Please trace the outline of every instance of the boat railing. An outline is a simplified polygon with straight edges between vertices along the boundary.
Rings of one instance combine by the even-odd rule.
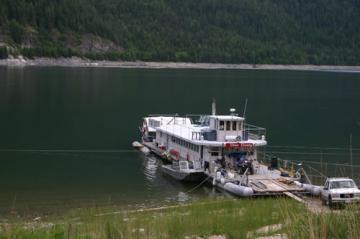
[[[181,124],[182,130],[181,135],[184,139],[185,138],[193,140],[201,140],[202,138],[202,132],[197,131],[199,130],[194,130],[192,126],[191,125],[187,125],[183,124],[182,126]],[[170,130],[175,126],[171,124],[170,124],[163,126],[166,128],[164,129]]]
[[[193,123],[193,119],[190,117],[186,116],[182,116],[177,113],[172,113],[168,114],[149,114],[148,117],[171,117],[174,119],[170,121],[169,120],[168,124],[175,124],[173,123],[177,124],[176,118],[177,119],[182,119],[182,124],[185,124],[186,123],[186,119],[189,119],[191,123]]]
[[[208,118],[208,115],[200,114],[186,114],[185,116],[186,118],[190,118],[194,124],[201,125],[208,125],[208,123],[203,121],[207,116]]]
[[[169,117],[180,117],[179,114],[175,113],[169,113],[165,114],[150,114],[147,116],[152,117],[162,117],[160,116]]]
[[[244,135],[246,139],[258,140],[261,139],[266,136],[266,129],[261,127],[245,123],[244,126]]]

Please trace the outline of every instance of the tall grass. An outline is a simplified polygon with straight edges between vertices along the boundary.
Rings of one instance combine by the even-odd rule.
[[[360,238],[359,207],[355,206],[339,212],[313,214],[309,212],[304,205],[285,199],[279,199],[261,199],[213,200],[198,202],[181,206],[156,210],[111,212],[115,208],[97,208],[73,210],[60,217],[53,218],[43,222],[29,222],[16,220],[0,225],[0,239],[15,238],[31,238],[82,239],[93,239],[98,238],[115,239],[124,238],[129,239],[152,238],[182,238],[195,236],[207,237],[211,235],[224,235],[228,238],[254,238],[259,235],[255,233],[258,228],[274,224],[283,224],[284,228],[278,232],[285,232],[291,238]]]
[[[45,227],[48,222],[42,222],[32,223],[15,221],[6,225],[3,224],[0,234],[0,238],[88,238],[124,238],[128,239],[137,238],[182,238],[189,236],[195,235],[204,237],[216,234],[220,234],[225,235],[229,238],[246,238],[247,233],[262,226],[281,222],[281,216],[279,212],[281,205],[280,201],[264,199],[254,200],[245,199],[243,200],[220,200],[199,202],[174,208],[140,212],[134,211],[111,214],[100,214],[109,211],[109,208],[76,210],[69,212],[62,218],[51,219],[53,225]],[[74,221],[73,218],[81,218]]]
[[[282,213],[287,225],[286,232],[289,238],[310,239],[344,238],[349,239],[356,239],[360,238],[360,205],[349,205],[342,210],[328,211],[323,211],[315,213],[305,210],[301,212],[293,210],[293,207],[287,205],[282,212]]]

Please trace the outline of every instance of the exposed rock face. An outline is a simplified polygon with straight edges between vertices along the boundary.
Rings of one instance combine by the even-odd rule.
[[[48,43],[47,47],[52,47],[57,46],[61,47],[65,49],[70,49],[83,55],[90,54],[98,54],[112,52],[123,52],[124,49],[112,41],[92,34],[87,34],[79,35],[72,32],[62,33],[56,30],[51,30],[51,38],[46,40]],[[13,42],[10,38],[5,36],[0,33],[0,47],[7,47],[11,54],[19,51],[19,49],[26,49],[43,48],[44,46],[40,41],[38,32],[31,29],[27,29],[22,40],[21,44],[17,44]]]
[[[81,42],[77,49],[79,49],[81,53],[85,54],[86,53],[100,53],[112,51],[123,51],[123,49],[115,44],[115,43],[109,40],[101,38],[101,37],[88,34],[81,36]]]

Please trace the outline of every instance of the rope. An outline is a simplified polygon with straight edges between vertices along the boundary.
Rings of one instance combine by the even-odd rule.
[[[199,187],[207,181],[211,176],[210,175],[200,183],[193,188],[187,191],[186,193],[190,193],[197,189]]]
[[[325,150],[349,150],[349,148],[343,147],[319,147],[303,146],[288,146],[272,145],[268,145],[265,147],[270,148],[287,148],[291,149],[291,148],[304,149],[308,149]],[[360,150],[360,148],[352,148],[352,150]]]
[[[312,161],[308,161],[307,158],[299,158],[295,160],[297,161],[302,161],[303,163],[320,164],[334,166],[354,167],[360,167],[360,165],[353,165],[342,163],[330,163],[326,162]],[[278,158],[279,161],[288,161],[286,162],[296,164],[294,161],[294,160],[289,160]],[[258,152],[264,155],[266,157],[271,158],[271,155],[266,153],[264,153]]]
[[[336,166],[351,167],[360,167],[360,165],[352,165],[348,164],[334,163],[322,162],[308,161],[304,160],[303,162],[305,163],[325,165]]]
[[[323,177],[324,178],[326,179],[328,177],[323,174],[318,170],[308,165],[305,165],[312,170],[313,170]]]
[[[340,156],[344,155],[344,153],[338,152],[332,152],[334,153],[328,152],[302,152],[286,151],[268,151],[268,153],[275,154],[284,154],[301,155],[329,155]],[[356,155],[358,155],[357,153]]]

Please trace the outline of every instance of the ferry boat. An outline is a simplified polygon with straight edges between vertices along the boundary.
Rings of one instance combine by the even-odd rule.
[[[140,129],[142,136],[142,141],[133,143],[134,147],[139,149],[143,152],[149,151],[163,159],[162,172],[180,181],[190,181],[202,183],[208,181],[215,187],[241,197],[249,197],[255,195],[275,195],[284,194],[296,198],[292,193],[303,193],[307,191],[316,196],[317,186],[310,184],[297,184],[300,178],[289,176],[291,172],[277,167],[277,158],[269,164],[264,164],[265,153],[259,153],[263,147],[267,145],[265,128],[247,124],[244,116],[239,116],[234,109],[230,109],[229,115],[216,114],[215,100],[212,104],[212,110],[210,115],[188,115],[184,116],[172,115],[151,115],[144,118]]]
[[[250,163],[257,159],[257,148],[266,145],[265,134],[265,129],[251,125],[245,123],[245,118],[237,115],[234,109],[227,115],[217,115],[215,102],[212,103],[212,115],[202,115],[194,124],[193,115],[184,117],[174,116],[151,116],[144,118],[141,129],[142,135],[142,144],[147,147],[154,153],[163,159],[169,164],[165,164],[161,167],[165,173],[179,180],[190,181],[197,181],[202,180],[211,174],[215,175],[219,168],[217,165],[221,165],[225,168],[241,173],[252,164]]]

